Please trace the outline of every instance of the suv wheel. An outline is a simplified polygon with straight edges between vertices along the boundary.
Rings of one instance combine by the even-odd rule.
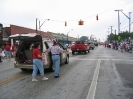
[[[84,51],[85,54],[87,54],[87,51]]]
[[[70,63],[69,62],[69,57],[67,55],[65,63],[66,64]]]

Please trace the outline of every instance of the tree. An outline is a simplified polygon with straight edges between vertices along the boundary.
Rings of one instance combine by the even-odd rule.
[[[118,34],[117,33],[115,38],[115,35],[116,34],[111,33],[111,34],[107,36],[107,40],[111,42],[116,40],[117,42],[119,35],[120,37],[120,41],[128,40],[130,36],[132,41],[133,39],[133,32],[129,33],[128,31],[122,31],[122,32]]]

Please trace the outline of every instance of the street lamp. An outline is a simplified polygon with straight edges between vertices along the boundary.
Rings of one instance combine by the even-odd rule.
[[[74,30],[72,28],[67,34],[67,42],[69,46],[68,37],[68,33],[71,33],[69,32]]]
[[[36,20],[36,34],[38,30],[37,29],[37,20],[39,20],[39,29],[40,31],[41,27],[44,23],[44,22],[48,20],[49,21],[51,19],[45,19],[41,25],[40,26],[40,21],[37,17]]]
[[[133,12],[129,12],[129,17],[121,11],[129,20],[129,35],[130,33],[131,23],[131,19],[130,14]],[[129,36],[130,38],[130,35]]]

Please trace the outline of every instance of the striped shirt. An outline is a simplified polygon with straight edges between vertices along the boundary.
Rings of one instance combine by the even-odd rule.
[[[50,46],[48,50],[47,48],[47,51],[52,53],[53,54],[59,54],[63,52],[63,48],[62,50],[59,46],[51,46],[51,48]]]

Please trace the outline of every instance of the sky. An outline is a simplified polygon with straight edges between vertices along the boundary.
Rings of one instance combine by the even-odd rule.
[[[129,18],[129,12],[132,12],[130,15],[131,17],[131,32],[133,32],[133,4],[133,0],[0,0],[0,23],[2,23],[4,27],[9,26],[11,24],[15,25],[29,28],[34,29],[36,29],[36,17],[37,19],[37,24],[39,27],[39,20],[41,25],[44,21],[44,23],[41,27],[40,30],[47,32],[48,31],[56,33],[63,33],[66,35],[68,34],[69,36],[77,38],[83,36],[85,36],[90,37],[91,35],[96,39],[101,41],[105,41],[107,37],[111,32],[111,25],[112,27],[112,32],[113,34],[116,29],[116,34],[118,34],[118,12],[113,10],[118,10],[122,9],[123,13],[121,12],[119,13],[120,17],[120,31],[129,31],[129,19],[125,16],[126,14]],[[80,19],[84,21],[84,25],[78,25],[78,22]],[[96,20],[96,16],[98,13],[98,20]],[[67,26],[65,26],[65,21],[67,22]],[[49,21],[46,19],[50,19]]]

